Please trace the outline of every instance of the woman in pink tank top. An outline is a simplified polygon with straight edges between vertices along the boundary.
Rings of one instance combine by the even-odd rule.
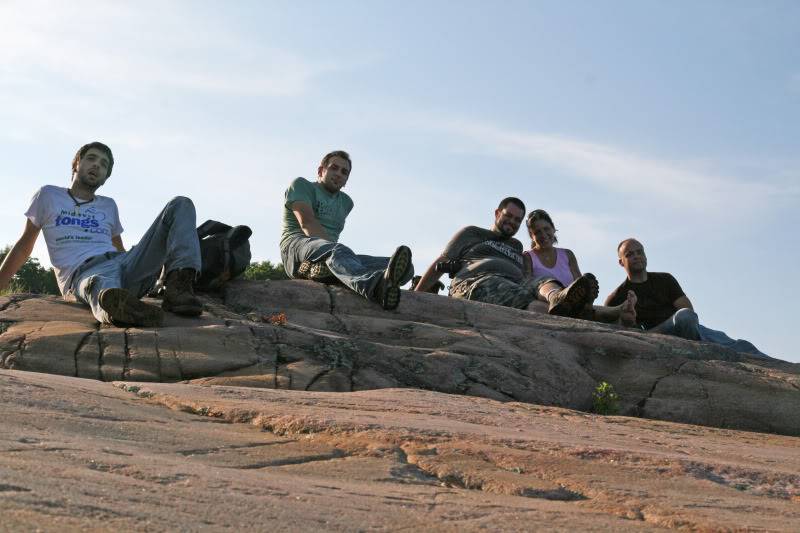
[[[530,212],[526,221],[531,239],[531,250],[525,252],[527,260],[526,268],[533,277],[552,276],[565,286],[569,285],[574,280],[581,276],[575,255],[571,250],[554,246],[558,241],[556,234],[556,229],[549,214],[545,210],[537,209]]]
[[[526,258],[525,269],[526,274],[534,278],[544,276],[555,278],[565,287],[581,276],[576,257],[571,250],[554,246],[558,241],[554,224],[548,213],[540,208],[530,212],[526,222],[531,240],[531,250],[524,252]],[[635,295],[631,292],[629,296],[629,300],[618,306],[611,307],[605,306],[594,306],[585,312],[583,318],[591,319],[604,322],[619,322],[625,310],[629,312],[635,307]],[[625,313],[625,322],[629,321],[629,313]]]

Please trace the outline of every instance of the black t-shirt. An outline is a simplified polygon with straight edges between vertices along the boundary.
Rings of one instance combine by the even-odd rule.
[[[520,241],[512,237],[506,237],[487,229],[474,226],[468,226],[459,231],[451,240],[446,247],[442,255],[451,260],[460,260],[464,262],[463,266],[454,277],[454,283],[491,274],[499,275],[520,283],[523,279],[523,247]]]
[[[626,280],[607,298],[606,305],[613,306],[622,304],[626,299],[628,290],[633,290],[637,297],[636,311],[637,315],[637,324],[647,329],[657,326],[673,315],[677,310],[673,304],[675,300],[685,295],[677,280],[669,273],[648,272],[648,278],[645,282],[636,283]]]

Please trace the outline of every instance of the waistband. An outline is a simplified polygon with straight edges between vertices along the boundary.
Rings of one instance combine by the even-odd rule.
[[[92,256],[88,258],[76,268],[71,277],[68,285],[68,289],[71,289],[74,281],[77,276],[91,267],[95,265],[108,260],[124,252],[119,251],[110,251],[98,255]]]

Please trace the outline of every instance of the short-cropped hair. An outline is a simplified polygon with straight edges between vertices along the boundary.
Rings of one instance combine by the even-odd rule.
[[[72,173],[76,172],[78,164],[83,157],[90,149],[95,148],[105,153],[109,160],[107,178],[111,175],[114,163],[113,155],[111,149],[103,143],[96,141],[83,145],[76,153],[72,162]]]
[[[631,237],[632,238],[627,238],[623,240],[619,243],[617,247],[617,250],[618,256],[622,247],[622,246],[629,242],[633,241],[634,242],[640,242],[636,239]]]
[[[349,155],[346,151],[340,150],[337,150],[330,152],[323,157],[320,163],[320,167],[325,168],[328,164],[332,158],[337,157],[343,158],[347,161],[350,166],[350,170],[352,171],[352,162]]]
[[[525,213],[526,208],[524,203],[519,198],[513,197],[507,197],[500,201],[497,209],[502,209],[506,207],[510,203],[517,205]]]

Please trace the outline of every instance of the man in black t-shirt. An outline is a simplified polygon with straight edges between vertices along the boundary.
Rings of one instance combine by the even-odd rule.
[[[701,340],[727,346],[737,351],[760,355],[764,355],[748,341],[732,339],[722,332],[701,325],[690,301],[675,278],[669,273],[648,272],[646,255],[642,244],[634,238],[628,238],[618,245],[618,261],[627,274],[627,279],[606,298],[605,305],[610,306],[618,305],[625,301],[629,291],[636,293],[635,317],[636,325],[650,332],[673,335],[692,340]]]
[[[613,292],[606,298],[605,306],[618,305],[624,301],[629,291],[636,293],[636,324],[643,329],[653,332],[674,335],[693,340],[699,340],[698,319],[690,301],[681,288],[677,281],[670,273],[647,272],[647,260],[642,243],[630,238],[621,242],[618,247],[619,264],[625,269],[628,278]]]
[[[541,294],[547,298],[550,314],[566,316],[576,316],[597,297],[597,281],[591,273],[581,276],[566,288],[554,279],[549,277],[532,278],[524,276],[523,245],[514,237],[520,226],[525,214],[525,205],[517,198],[510,197],[502,200],[495,212],[494,224],[488,229],[472,226],[463,228],[452,238],[439,258],[434,261],[416,285],[414,290],[426,292],[433,288],[445,271],[436,265],[446,265],[453,279],[450,288],[450,296],[522,309],[526,309]]]

